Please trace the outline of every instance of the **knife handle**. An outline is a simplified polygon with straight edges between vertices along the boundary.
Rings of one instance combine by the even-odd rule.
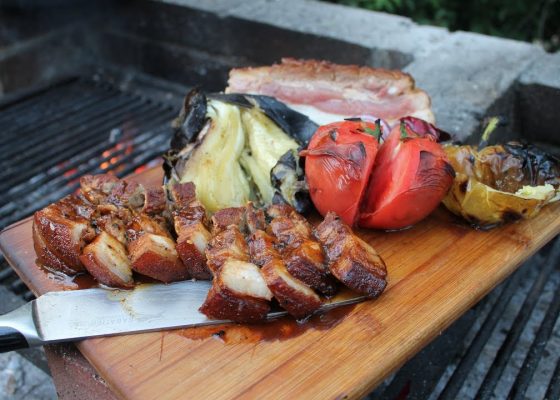
[[[29,302],[18,308],[6,314],[0,316],[0,353],[44,344],[37,331],[33,318],[33,302]]]
[[[7,352],[15,350],[30,347],[25,337],[21,332],[16,329],[10,327],[0,326],[0,353]]]

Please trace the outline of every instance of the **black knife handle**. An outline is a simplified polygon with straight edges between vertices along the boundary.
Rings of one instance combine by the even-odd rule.
[[[19,349],[28,348],[29,345],[25,337],[22,333],[17,330],[13,328],[4,326],[0,326],[0,353],[7,352]]]

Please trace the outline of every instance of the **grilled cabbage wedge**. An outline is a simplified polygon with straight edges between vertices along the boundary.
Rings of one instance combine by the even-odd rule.
[[[317,126],[306,117],[294,111],[272,97],[235,94],[206,94],[195,88],[186,96],[183,109],[174,123],[175,130],[170,149],[165,156],[166,184],[193,182],[196,186],[197,197],[210,213],[229,207],[239,207],[251,201],[258,205],[266,205],[274,203],[288,203],[301,212],[305,211],[310,203],[303,170],[299,164],[298,150],[306,146]]]
[[[476,228],[488,229],[506,222],[533,217],[547,204],[560,199],[560,160],[533,145],[516,142],[510,142],[505,144],[485,147],[480,150],[473,146],[459,145],[450,145],[444,148],[449,160],[456,173],[452,187],[442,202],[452,212],[464,218]]]

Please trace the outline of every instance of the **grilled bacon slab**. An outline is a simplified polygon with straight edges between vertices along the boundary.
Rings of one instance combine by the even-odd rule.
[[[287,205],[274,205],[267,208],[267,213],[272,219],[269,225],[269,231],[275,238],[279,245],[282,257],[290,274],[316,290],[327,296],[331,296],[335,294],[338,288],[335,280],[330,273],[321,246],[312,236],[312,228],[305,218],[299,214],[291,207]]]
[[[410,75],[399,71],[362,67],[354,65],[339,65],[324,61],[283,58],[280,63],[271,66],[239,68],[230,70],[226,93],[243,93],[269,95],[285,103],[295,110],[304,114],[319,125],[339,121],[345,118],[365,115],[383,119],[391,125],[404,116],[413,116],[434,124],[435,119],[431,109],[430,97],[423,91],[415,87],[415,82]]]
[[[248,238],[251,261],[257,265],[262,267],[261,271],[268,287],[283,308],[296,318],[303,318],[309,315],[319,308],[321,304],[321,300],[317,294],[309,287],[289,273],[281,256],[275,247],[275,239],[262,230],[257,230]]]
[[[132,274],[131,266],[125,246],[111,235],[105,232],[102,232],[89,244],[84,248],[80,259],[89,273],[99,282],[105,285],[113,287],[130,288],[134,286],[134,282]]]
[[[220,232],[213,237],[206,248],[206,255],[208,268],[209,268],[215,276],[226,261],[231,260],[249,261],[249,253],[247,244],[245,241],[244,236],[237,225],[229,225],[226,229]]]
[[[329,212],[322,223],[318,225],[315,231],[316,236],[325,249],[329,262],[329,267],[332,274],[344,284],[357,292],[372,298],[379,296],[385,288],[387,283],[386,278],[387,274],[385,263],[370,245],[354,235],[350,227],[342,222],[335,213]]]
[[[227,319],[238,322],[257,322],[265,319],[270,309],[269,301],[273,296],[268,288],[258,267],[252,263],[231,259],[226,261],[215,275],[212,287],[200,309],[202,313],[213,319]]]
[[[173,213],[174,224],[175,230],[178,235],[176,243],[176,249],[183,263],[187,268],[192,278],[196,279],[207,280],[212,278],[212,274],[207,265],[205,252],[211,239],[211,235],[204,223],[206,216],[205,210],[201,205],[194,207],[186,207]]]
[[[190,276],[187,268],[183,265],[175,248],[175,243],[171,238],[157,234],[145,233],[129,243],[128,247],[132,270],[141,274],[166,283],[188,279]]]
[[[310,315],[314,312],[321,306],[322,302],[318,295],[309,287],[302,282],[291,275],[286,268],[283,262],[279,260],[272,260],[265,265],[261,270],[264,278],[269,288],[281,306],[291,315],[298,319],[304,318]]]
[[[42,243],[45,250],[37,252],[40,262],[47,266],[55,268],[59,266],[64,272],[71,273],[84,272],[84,267],[79,257],[86,241],[93,239],[94,232],[87,218],[92,214],[92,208],[78,196],[70,195],[58,202],[50,205],[35,213],[33,220],[35,237],[37,242],[36,246]],[[53,256],[59,262],[53,262]]]

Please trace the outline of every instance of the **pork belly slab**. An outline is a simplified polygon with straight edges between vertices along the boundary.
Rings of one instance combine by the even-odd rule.
[[[351,65],[339,65],[324,61],[283,58],[280,63],[271,66],[239,68],[230,71],[226,93],[246,93],[272,96],[307,116],[317,124],[322,125],[350,117],[369,116],[386,120],[390,125],[394,125],[401,117],[413,116],[434,124],[435,119],[431,109],[430,97],[423,91],[415,87],[415,82],[409,74],[398,71]]]
[[[385,263],[370,245],[354,235],[350,227],[342,222],[335,213],[329,212],[322,223],[318,225],[315,231],[315,235],[325,249],[327,256],[331,273],[346,286],[361,294],[371,298],[379,296],[385,288],[387,283],[386,278],[387,274]]]

